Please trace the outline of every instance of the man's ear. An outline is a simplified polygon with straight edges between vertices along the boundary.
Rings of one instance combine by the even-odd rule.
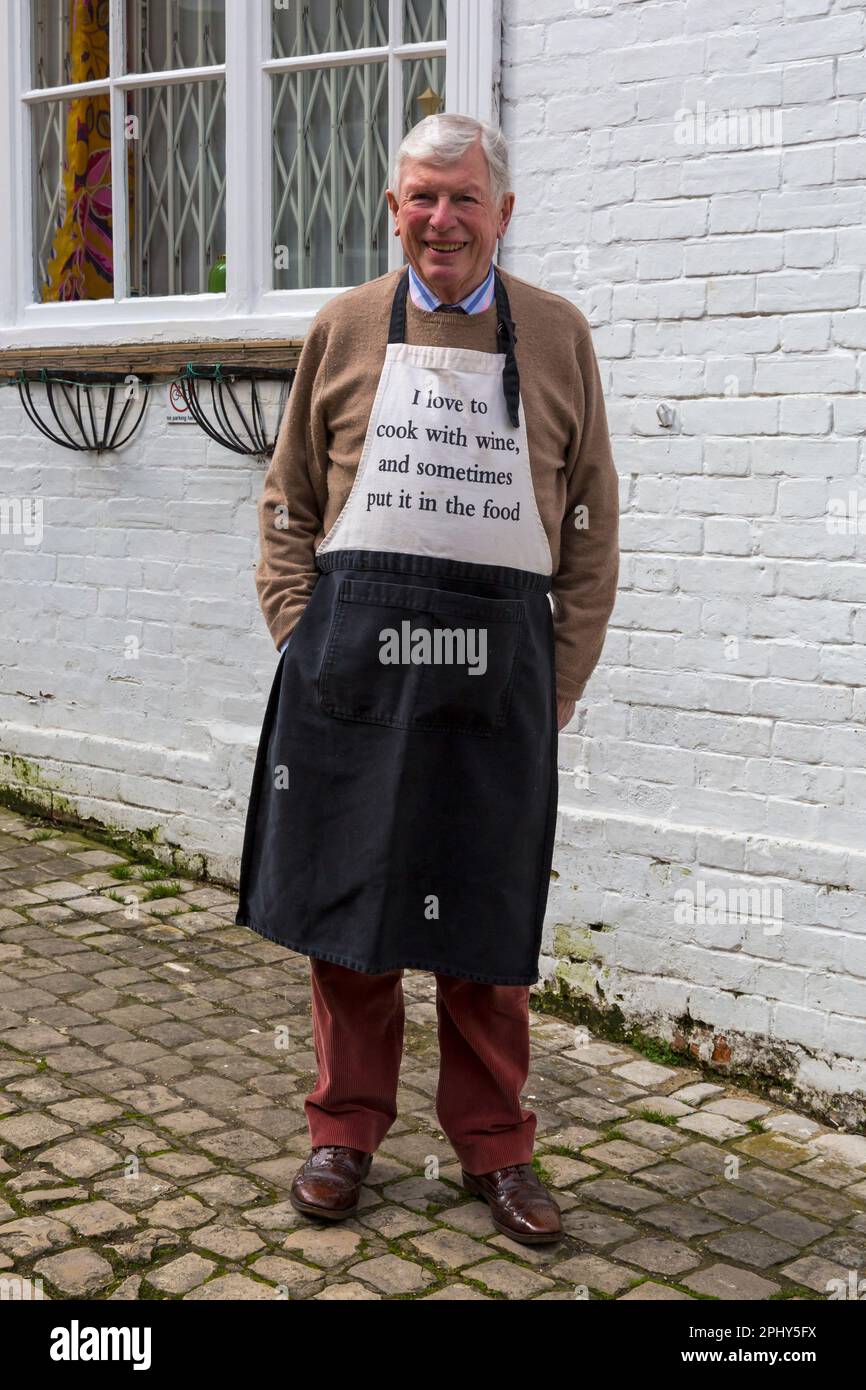
[[[501,206],[500,213],[500,229],[498,234],[500,238],[504,237],[507,231],[513,212],[515,200],[515,196],[513,192],[509,192],[505,197]]]

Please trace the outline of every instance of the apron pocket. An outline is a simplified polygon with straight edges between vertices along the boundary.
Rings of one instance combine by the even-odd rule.
[[[340,582],[318,681],[319,703],[333,717],[409,729],[445,730],[490,735],[503,727],[508,713],[524,616],[522,600],[502,600],[439,589],[346,578]]]

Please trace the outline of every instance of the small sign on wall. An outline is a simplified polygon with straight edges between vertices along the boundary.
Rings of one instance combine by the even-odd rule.
[[[190,425],[195,426],[196,422],[184,397],[182,390],[177,382],[171,382],[168,389],[168,399],[166,421],[169,425],[176,426]]]

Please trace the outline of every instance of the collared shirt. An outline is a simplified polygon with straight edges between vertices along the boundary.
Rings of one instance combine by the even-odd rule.
[[[468,313],[479,313],[489,308],[495,297],[494,267],[492,260],[485,280],[458,303]],[[434,311],[443,301],[436,296],[409,265],[409,288],[413,301],[418,308],[427,311]]]

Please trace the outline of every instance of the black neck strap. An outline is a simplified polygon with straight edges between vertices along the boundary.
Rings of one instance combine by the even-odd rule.
[[[515,428],[519,425],[520,380],[515,351],[517,336],[511,315],[508,294],[497,267],[494,265],[495,298],[497,313],[497,337],[500,342],[500,351],[505,351],[506,359],[503,371],[503,388],[510,421]],[[408,266],[398,281],[392,305],[388,343],[406,343],[406,303],[409,286]]]

